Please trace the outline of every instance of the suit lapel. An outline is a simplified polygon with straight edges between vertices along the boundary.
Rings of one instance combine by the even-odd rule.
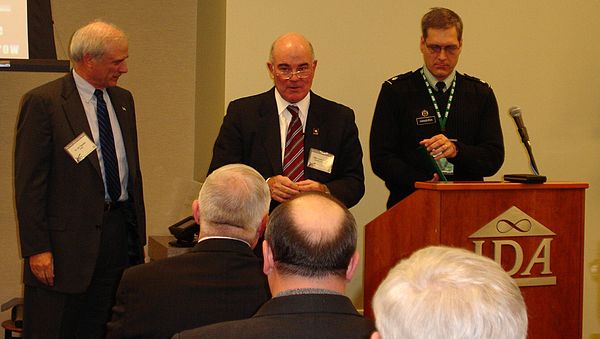
[[[282,154],[279,118],[274,92],[275,88],[273,88],[264,94],[263,102],[260,111],[263,116],[260,117],[261,121],[258,126],[263,126],[262,143],[270,163],[274,175],[283,173],[281,154]]]
[[[72,73],[70,73],[63,78],[63,91],[62,96],[64,100],[63,105],[63,110],[72,130],[74,137],[78,137],[83,131],[91,140],[93,137],[81,99],[76,87]],[[87,158],[101,178],[102,176],[97,152],[91,152]]]
[[[305,152],[304,152],[306,164],[311,148],[323,150],[321,134],[326,131],[321,130],[326,127],[323,124],[323,118],[325,113],[323,107],[322,98],[312,92],[310,93],[311,97],[308,115],[306,124],[304,144]]]

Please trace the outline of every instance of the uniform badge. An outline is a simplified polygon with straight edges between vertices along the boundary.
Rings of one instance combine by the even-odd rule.
[[[437,120],[435,116],[430,116],[428,111],[426,110],[422,110],[421,113],[421,117],[416,118],[416,124],[419,126],[433,124],[437,123]]]

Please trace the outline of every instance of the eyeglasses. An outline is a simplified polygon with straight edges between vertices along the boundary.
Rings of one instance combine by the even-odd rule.
[[[300,79],[304,79],[309,77],[312,73],[312,68],[309,66],[305,66],[300,68],[295,71],[293,71],[290,69],[278,69],[275,73],[277,76],[285,80],[289,80],[290,79],[295,75]]]
[[[454,55],[459,51],[460,47],[461,46],[453,45],[442,46],[434,44],[425,44],[428,50],[431,54],[439,54],[443,51],[442,50],[446,52],[446,54],[450,55]]]

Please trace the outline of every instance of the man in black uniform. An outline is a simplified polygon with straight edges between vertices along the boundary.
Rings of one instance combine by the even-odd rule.
[[[414,185],[416,181],[437,181],[441,179],[428,165],[427,160],[417,148],[421,145],[436,160],[447,180],[459,180],[480,181],[483,177],[494,175],[502,165],[504,158],[504,148],[496,98],[490,86],[481,80],[455,71],[462,47],[462,22],[459,16],[451,10],[443,8],[433,8],[422,18],[420,47],[424,60],[424,67],[392,78],[383,83],[376,106],[370,134],[370,154],[372,167],[375,174],[384,180],[391,193],[386,206],[390,208],[415,190]]]

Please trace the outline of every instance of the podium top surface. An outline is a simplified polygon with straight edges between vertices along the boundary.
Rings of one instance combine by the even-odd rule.
[[[445,191],[462,190],[508,190],[531,189],[586,189],[590,186],[588,183],[580,182],[548,182],[540,184],[535,184],[519,183],[500,181],[479,181],[477,182],[415,182],[415,188],[419,189]]]

